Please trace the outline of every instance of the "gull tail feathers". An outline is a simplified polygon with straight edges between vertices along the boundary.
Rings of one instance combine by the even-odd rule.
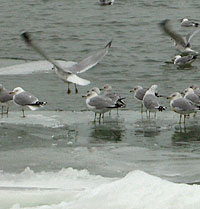
[[[28,107],[32,110],[36,110],[42,107],[47,104],[47,102],[43,102],[37,101],[36,103],[28,105]]]
[[[85,79],[81,78],[74,74],[72,74],[68,76],[67,81],[73,83],[83,86],[91,84],[89,83],[91,82]]]
[[[155,108],[162,112],[163,111],[167,109],[167,107],[162,106],[158,106],[160,107]]]

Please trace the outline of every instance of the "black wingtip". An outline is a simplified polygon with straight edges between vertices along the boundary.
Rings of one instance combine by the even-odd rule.
[[[162,112],[162,111],[167,109],[167,107],[161,106],[160,107],[159,105],[158,110]]]
[[[104,47],[107,48],[107,47],[110,48],[112,44],[112,40]]]
[[[22,39],[27,43],[30,43],[31,41],[30,33],[28,32],[23,32],[21,35]]]
[[[200,25],[197,23],[195,23],[195,27],[198,27]]]
[[[197,53],[195,56],[194,54],[192,58],[194,59],[197,59],[198,55]]]

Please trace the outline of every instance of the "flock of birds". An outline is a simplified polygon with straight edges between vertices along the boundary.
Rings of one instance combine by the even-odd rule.
[[[170,100],[170,106],[174,112],[180,114],[180,118],[179,123],[181,123],[182,116],[184,116],[184,123],[187,116],[200,110],[200,91],[199,86],[193,85],[184,90],[184,92],[175,92],[169,96],[159,95],[157,89],[157,85],[153,85],[149,88],[144,88],[141,86],[137,86],[129,91],[134,93],[134,97],[141,102],[141,113],[145,111],[149,111],[149,118],[151,112],[164,111],[167,107],[161,106],[159,97],[164,97]],[[91,82],[82,78],[77,75],[93,67],[102,60],[103,57],[107,54],[112,43],[112,40],[103,48],[79,62],[67,68],[63,67],[55,60],[49,57],[32,39],[31,35],[27,32],[23,32],[21,36],[25,43],[53,65],[52,70],[56,73],[58,77],[68,85],[67,93],[71,94],[70,84],[74,84],[76,93],[78,93],[77,85],[81,85],[83,86],[87,85]],[[86,104],[89,109],[95,113],[94,121],[97,121],[97,114],[99,114],[99,123],[103,117],[104,119],[104,113],[111,111],[112,109],[116,109],[126,107],[125,99],[112,90],[112,85],[107,84],[101,89],[95,87],[88,91],[83,97],[86,98]],[[13,91],[9,91],[0,83],[0,102],[2,106],[2,114],[8,114],[9,110],[9,104],[12,102],[22,107],[23,117],[25,117],[25,112],[24,114],[25,107],[29,107],[31,110],[35,110],[47,104],[47,102],[42,102],[36,97],[30,93],[19,87],[14,88]],[[173,61],[175,65],[187,65],[192,63],[197,57],[198,53],[191,48],[191,44],[190,42],[193,36],[200,31],[196,30],[191,33],[185,38],[173,31],[171,28],[169,20],[164,20],[158,24],[162,31],[174,40],[176,49],[182,53],[180,55],[176,55]],[[185,18],[181,20],[181,26],[186,27],[198,27],[198,23],[192,21]],[[100,0],[100,2],[109,5],[107,1]],[[3,111],[6,106],[7,108],[6,112]]]

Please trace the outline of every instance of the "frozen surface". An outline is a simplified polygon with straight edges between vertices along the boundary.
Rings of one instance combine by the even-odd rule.
[[[47,61],[43,61],[44,60],[40,61],[34,61],[26,63],[18,64],[5,67],[1,68],[0,69],[0,75],[17,75],[24,74],[39,73],[52,72],[52,69],[53,65]],[[76,62],[68,61],[59,61],[58,59],[58,63],[59,63],[64,67],[69,67],[75,64],[76,64]]]
[[[5,172],[22,172],[24,168],[29,167],[37,172],[46,171],[56,171],[63,168],[72,167],[78,169],[87,169],[91,174],[112,177],[123,177],[129,172],[135,170],[141,170],[174,182],[182,182],[186,183],[199,182],[200,167],[198,166],[200,162],[200,147],[197,139],[190,136],[199,135],[199,118],[191,118],[187,120],[186,127],[177,125],[177,115],[170,111],[157,114],[157,118],[147,119],[145,113],[142,117],[139,111],[119,111],[119,116],[114,110],[111,116],[106,115],[103,123],[93,122],[94,113],[87,111],[78,112],[64,111],[26,111],[26,118],[22,118],[20,111],[11,111],[8,118],[5,116],[0,119],[1,128],[0,149],[1,169]]]

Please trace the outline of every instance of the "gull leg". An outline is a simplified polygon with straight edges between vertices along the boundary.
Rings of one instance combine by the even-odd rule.
[[[184,125],[186,120],[186,115],[184,115]]]
[[[141,113],[142,115],[144,111],[143,108],[143,103],[141,103]]]
[[[76,84],[74,84],[75,88],[75,93],[77,94],[78,93],[78,89]]]
[[[111,109],[109,112],[109,116],[111,116]]]
[[[95,113],[94,122],[96,122],[97,113]]]
[[[67,94],[70,94],[71,92],[70,87],[69,89],[70,84],[68,82],[68,89]]]
[[[117,110],[117,117],[119,115],[118,111],[118,107]]]
[[[100,112],[99,119],[99,124],[101,121],[101,114]]]
[[[22,108],[23,118],[25,118],[25,114],[23,106]]]
[[[179,124],[181,124],[181,122],[182,114],[180,114]]]
[[[7,112],[6,113],[8,118],[9,106],[7,106]]]
[[[3,104],[2,107],[1,117],[3,117]]]

